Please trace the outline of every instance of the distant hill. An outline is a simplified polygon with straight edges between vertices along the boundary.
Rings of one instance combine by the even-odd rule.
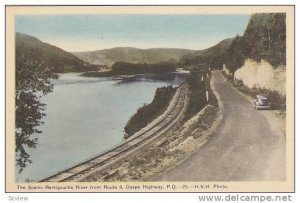
[[[161,62],[178,62],[181,57],[186,54],[194,52],[191,50],[183,49],[163,48],[141,49],[129,47],[116,47],[116,48],[100,50],[96,51],[80,52],[73,52],[74,55],[83,60],[92,64],[111,66],[116,62],[140,63],[146,63],[151,64]]]
[[[228,38],[230,39],[226,39],[211,47],[206,49],[193,52],[185,55],[181,57],[180,62],[181,64],[186,65],[195,65],[202,64],[206,66],[210,64],[212,68],[221,68],[226,54],[228,51],[233,41],[233,38]]]
[[[42,61],[46,63],[53,71],[58,73],[67,72],[82,72],[86,71],[97,70],[97,66],[89,64],[90,63],[85,62],[72,54],[52,45],[45,43],[36,38],[35,37],[20,33],[16,33],[15,37],[16,51],[16,60],[28,61],[29,60]]]

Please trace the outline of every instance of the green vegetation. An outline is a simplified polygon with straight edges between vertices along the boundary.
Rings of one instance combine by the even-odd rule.
[[[180,57],[186,54],[194,52],[191,50],[183,49],[161,48],[144,49],[140,49],[129,47],[116,47],[116,48],[100,50],[95,51],[83,52],[74,52],[73,54],[79,58],[83,60],[92,64],[103,65],[110,67],[116,62],[120,61],[130,63],[144,63],[151,64],[163,62],[173,62],[175,63],[179,61]]]
[[[180,60],[180,64],[183,66],[193,66],[197,67],[208,68],[209,66],[215,69],[221,69],[223,65],[226,55],[233,40],[234,39],[230,38],[222,41],[216,45],[204,50],[196,51],[195,52],[184,55]]]
[[[207,105],[206,93],[206,89],[210,89],[208,81],[206,77],[208,72],[206,71],[197,70],[193,70],[188,76],[186,80],[189,90],[189,94],[188,96],[189,100],[187,109],[185,113],[185,117],[184,119],[185,121],[189,119],[195,115],[197,113],[206,105]]]
[[[242,66],[246,58],[250,58],[258,62],[263,59],[269,62],[273,67],[277,67],[279,65],[286,65],[286,17],[284,13],[271,13],[269,14],[256,14],[252,15],[246,30],[242,37],[239,36],[235,37],[230,47],[226,57],[225,63],[229,70],[233,73]]]
[[[113,74],[114,73],[120,75],[126,75],[138,74],[143,73],[141,74],[148,73],[156,73],[161,74],[175,71],[176,69],[175,65],[173,63],[167,62],[163,62],[152,64],[145,64],[147,63],[141,64],[136,64],[121,62],[116,62],[112,67]]]
[[[163,87],[156,90],[155,96],[152,102],[138,109],[136,113],[131,117],[127,124],[125,128],[125,132],[126,134],[125,138],[129,137],[144,127],[165,111],[169,103],[175,92],[175,89],[170,86],[168,87]],[[189,99],[187,109],[183,120],[186,121],[188,120],[200,111],[204,107],[208,104],[206,97],[206,88],[209,92],[209,100],[212,105],[217,106],[217,101],[215,97],[212,93],[209,86],[209,78],[207,78],[208,71],[194,70],[187,76],[186,81],[189,89],[189,93],[188,97]]]
[[[153,101],[149,104],[145,104],[143,107],[139,108],[135,114],[130,118],[126,125],[124,129],[126,134],[123,138],[128,138],[141,129],[146,126],[165,111],[167,108],[172,98],[176,91],[176,88],[171,87],[173,86],[167,86],[169,87],[165,87],[157,88]]]
[[[173,63],[167,62],[163,62],[152,64],[148,64],[144,63],[142,64],[138,64],[122,62],[117,62],[113,64],[112,69],[113,70],[102,72],[96,72],[90,71],[92,72],[86,72],[80,75],[90,77],[107,77],[119,75],[127,75],[144,74],[149,73],[162,74],[166,73],[173,72],[176,70],[175,64]]]
[[[50,79],[57,79],[58,75],[53,73],[49,67],[45,62],[40,62],[28,57],[18,50],[16,51],[16,74],[15,111],[15,139],[16,165],[20,168],[19,172],[21,172],[27,165],[31,163],[30,156],[27,149],[36,148],[38,141],[36,135],[42,133],[37,127],[43,124],[42,120],[46,114],[42,112],[46,109],[46,105],[40,102],[40,95],[45,95],[52,91],[53,86],[50,82]]]
[[[114,76],[113,72],[111,71],[100,71],[102,72],[94,71],[89,71],[87,72],[81,73],[80,76],[91,77],[110,77]]]
[[[51,45],[43,42],[34,37],[20,33],[16,33],[15,39],[16,45],[16,53],[17,57],[21,57],[25,59],[29,59],[38,63],[42,63],[46,65],[48,69],[55,73],[74,72],[80,72],[96,70],[98,69],[98,66],[89,64],[90,63],[85,62],[73,55],[61,49]]]

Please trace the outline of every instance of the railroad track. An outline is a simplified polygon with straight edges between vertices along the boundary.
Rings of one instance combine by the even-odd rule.
[[[186,88],[185,85],[179,86],[178,92],[174,95],[176,96],[175,101],[173,105],[164,117],[163,117],[155,124],[150,128],[131,139],[130,138],[124,142],[109,150],[104,152],[97,156],[85,161],[78,164],[70,168],[66,169],[48,177],[41,180],[38,182],[72,182],[84,177],[94,171],[109,164],[109,163],[118,158],[120,158],[129,154],[135,149],[147,141],[154,138],[162,132],[170,127],[176,119],[180,113],[184,105],[185,93]]]

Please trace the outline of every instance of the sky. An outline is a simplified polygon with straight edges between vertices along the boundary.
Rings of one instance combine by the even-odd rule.
[[[170,15],[116,14],[106,15],[20,15],[15,17],[15,31],[27,34],[36,37],[42,41],[54,45],[67,51],[75,52],[82,51],[90,51],[118,47],[155,48],[181,48],[199,50],[207,48],[216,44],[222,40],[228,38],[238,35],[243,35],[251,15]]]

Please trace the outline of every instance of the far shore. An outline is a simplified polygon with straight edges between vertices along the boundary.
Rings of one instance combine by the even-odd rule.
[[[146,73],[128,74],[116,74],[111,71],[112,70],[106,71],[90,71],[84,72],[78,75],[85,77],[114,77],[112,78],[116,80],[120,80],[133,79],[139,77],[152,77],[171,74],[188,74],[190,71],[185,70],[181,69],[177,69],[177,70],[173,72],[155,73]]]

